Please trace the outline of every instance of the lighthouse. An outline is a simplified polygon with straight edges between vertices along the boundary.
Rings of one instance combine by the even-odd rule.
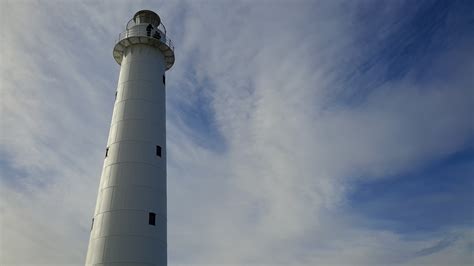
[[[165,72],[174,65],[174,47],[160,18],[154,11],[142,10],[137,12],[127,24],[125,30],[120,34],[113,50],[113,57],[120,66],[120,72],[115,97],[115,101],[107,145],[104,149],[104,161],[95,211],[93,216],[86,260],[86,265],[167,265],[167,237],[166,154],[166,120],[165,95],[166,79]]]

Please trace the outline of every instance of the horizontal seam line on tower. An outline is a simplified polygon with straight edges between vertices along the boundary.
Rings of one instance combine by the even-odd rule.
[[[153,266],[156,264],[145,263],[134,261],[124,261],[126,262],[120,261],[106,261],[108,262],[100,263],[95,263],[91,265],[94,266],[99,265],[97,266],[108,265],[109,263],[120,264],[124,264],[129,265],[131,263],[142,265],[149,265]],[[89,266],[89,264],[85,265],[88,266]]]
[[[108,147],[117,143],[122,142],[142,142],[142,143],[144,142],[153,144],[154,143],[153,141],[145,140],[130,140],[124,139],[126,140],[115,141],[111,143],[108,143]]]
[[[155,166],[155,164],[145,162],[131,161],[125,161],[123,162],[116,162],[108,164],[104,163],[104,167],[113,165],[123,163],[132,163],[145,164]],[[156,165],[159,169],[159,165],[156,164]]]
[[[121,85],[122,84],[130,82],[135,82],[137,81],[150,83],[154,83],[157,81],[153,80],[154,81],[148,80],[137,80],[133,79],[135,80],[128,80],[120,82],[118,82],[117,91]],[[158,84],[160,84],[159,82]]]
[[[101,236],[97,237],[93,237],[94,240],[102,238],[112,237],[123,236],[129,236],[145,238],[151,239],[158,240],[158,243],[159,241],[161,245],[163,245],[167,246],[167,243],[163,241],[156,237],[148,237],[140,235],[130,234],[115,234],[113,235]]]
[[[94,215],[93,217],[96,221],[98,217],[97,216],[118,211],[130,211],[141,212],[148,213],[151,211],[147,210],[143,210],[129,209],[117,209],[119,210],[106,211],[100,212]],[[167,217],[161,214],[157,213],[155,213],[157,219],[161,220],[167,224]],[[101,225],[102,227],[102,224]]]
[[[131,99],[119,100],[121,101],[116,101],[115,104],[121,103],[127,101],[143,101],[155,104],[159,104],[158,102],[154,102],[146,99],[138,98],[129,98]]]
[[[124,119],[116,120],[117,121],[112,120],[111,126],[119,122],[129,120],[143,120],[148,121],[148,119],[140,118],[126,118],[128,119]]]
[[[137,100],[144,101],[154,104],[160,104],[160,102],[159,101],[155,101],[149,100],[145,98],[126,98],[128,99],[124,99],[115,101],[114,105],[125,101],[133,100]]]
[[[151,210],[141,209],[113,209],[115,210],[111,210],[99,212],[93,216],[95,219],[97,215],[114,212],[121,211],[129,211],[142,212],[149,213],[150,211]],[[156,217],[160,218],[166,222],[167,222],[167,218],[166,216],[159,213],[155,213],[156,215]]]
[[[145,142],[153,144],[155,144],[155,142],[148,140],[136,140],[128,139],[124,139],[122,140],[114,141],[110,143],[107,144],[107,148],[108,147],[114,144],[121,142]]]
[[[146,263],[135,261],[127,261],[123,262],[119,261],[109,261],[102,263],[86,264],[86,266],[92,265],[93,266],[101,266],[108,265],[110,263],[117,264],[121,264],[130,265],[130,263],[133,263],[133,265],[137,265],[138,262],[138,265],[149,265],[153,266],[156,264],[150,263]]]
[[[133,187],[146,188],[148,189],[146,190],[151,190],[151,192],[155,192],[153,195],[159,195],[159,194],[163,195],[167,195],[166,190],[161,187],[157,187],[162,189],[156,189],[155,187],[141,186],[137,186],[133,185]],[[100,189],[99,193],[105,193],[102,191],[109,189],[114,189],[118,187],[132,187],[128,185],[121,185],[123,186],[115,185],[113,186],[108,186]],[[156,191],[154,190],[158,190],[162,192],[164,191],[164,193],[156,193]]]
[[[160,168],[158,169],[162,168],[157,166],[156,165],[144,162],[143,162],[127,161],[125,162],[118,162],[107,165],[107,167],[110,166],[112,166],[116,164],[144,164],[152,166],[156,168]]]
[[[118,85],[120,85],[125,82],[135,81],[139,81],[154,82],[152,83],[158,82],[155,84],[162,84],[160,81],[162,80],[154,79],[127,79],[126,81],[118,82]],[[166,88],[166,85],[164,84],[163,83],[163,87]]]
[[[120,187],[124,186],[129,187],[140,187],[147,188],[151,190],[153,190],[155,187],[146,186],[142,185],[132,185],[134,184],[130,185],[129,184],[125,185],[114,185],[101,188],[100,187],[100,191],[110,188],[116,187]],[[160,188],[159,186],[158,188]]]

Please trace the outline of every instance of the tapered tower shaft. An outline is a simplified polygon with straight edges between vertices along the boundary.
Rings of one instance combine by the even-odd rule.
[[[113,53],[115,60],[121,65],[110,131],[105,154],[105,159],[99,187],[97,202],[93,218],[90,238],[86,261],[86,265],[167,265],[167,212],[166,189],[166,152],[165,73],[174,63],[174,48],[166,35],[166,31],[158,15],[151,11],[143,10],[136,13],[133,18],[127,25],[126,31],[120,34]]]

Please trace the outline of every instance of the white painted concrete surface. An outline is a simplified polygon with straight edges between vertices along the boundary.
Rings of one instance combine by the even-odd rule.
[[[145,36],[128,36],[129,40],[120,39],[121,67],[111,125],[107,146],[107,154],[104,163],[86,260],[86,265],[167,265],[167,213],[166,180],[166,142],[165,85],[162,77],[170,66],[169,58],[171,50],[174,64],[174,53],[171,47],[162,47],[163,42],[157,45],[156,39],[151,41],[145,32]],[[155,225],[148,224],[150,212],[156,214]],[[148,24],[146,18],[139,20],[146,23],[132,26],[142,28]],[[147,16],[152,17],[157,14],[140,11]],[[161,156],[157,155],[157,146],[161,146]],[[116,58],[119,42],[113,51]]]

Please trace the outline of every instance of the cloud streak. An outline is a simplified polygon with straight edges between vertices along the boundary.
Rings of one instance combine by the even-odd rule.
[[[374,2],[282,2],[272,3],[224,2],[182,2],[166,4],[114,2],[115,12],[109,12],[110,2],[93,5],[76,2],[59,4],[2,3],[10,12],[2,18],[3,25],[14,18],[30,16],[35,23],[29,35],[17,34],[27,27],[25,21],[4,29],[13,38],[2,41],[2,58],[12,64],[2,66],[2,147],[1,208],[2,214],[0,263],[5,264],[79,264],[83,263],[110,115],[118,69],[111,56],[113,41],[128,17],[141,7],[157,10],[163,18],[176,44],[177,62],[168,75],[167,133],[168,137],[169,253],[170,264],[295,265],[367,265],[396,264],[467,265],[473,261],[467,248],[472,241],[472,227],[455,226],[439,231],[409,236],[384,228],[360,225],[361,220],[346,209],[353,204],[348,196],[362,180],[367,186],[374,180],[395,178],[464,149],[472,149],[474,132],[470,117],[474,96],[471,90],[473,62],[469,48],[473,38],[456,38],[449,47],[430,57],[431,69],[439,78],[418,79],[420,65],[413,64],[400,76],[388,78],[378,69],[388,64],[384,58],[376,58],[377,63],[360,75],[362,63],[373,60],[371,51],[391,38],[383,34],[369,40],[372,33],[394,32],[407,5],[386,2],[380,10]],[[450,21],[460,7],[448,10],[440,31],[461,25]],[[415,19],[416,12],[410,11],[405,20]],[[408,40],[400,39],[402,47]],[[363,89],[373,83],[370,90]]]

